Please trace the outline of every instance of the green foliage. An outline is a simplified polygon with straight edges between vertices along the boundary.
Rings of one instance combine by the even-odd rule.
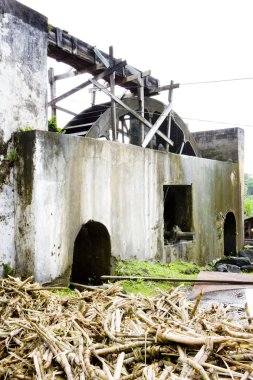
[[[253,178],[251,175],[247,174],[245,174],[244,179],[244,213],[246,216],[250,216],[253,215]]]
[[[14,273],[14,269],[7,263],[4,263],[2,264],[3,268],[3,274],[6,279],[10,274],[11,277]]]
[[[16,148],[14,148],[11,150],[10,151],[7,156],[7,160],[11,163],[14,163],[12,162],[16,161],[17,157],[18,157]]]
[[[19,128],[18,131],[19,132],[28,132],[33,130],[33,128],[31,126],[27,125],[27,126],[23,128]]]
[[[56,117],[54,117],[49,120],[48,121],[48,130],[52,132],[61,133],[63,134],[67,132],[66,131],[59,127],[58,128]]]
[[[246,216],[251,216],[253,213],[253,196],[249,196],[251,197],[246,197],[244,201],[244,212]]]
[[[76,296],[76,294],[74,290],[67,288],[66,289],[58,290],[53,291],[53,293],[61,296]]]
[[[168,277],[181,278],[197,278],[198,271],[212,269],[208,267],[200,267],[193,263],[189,262],[176,261],[169,264],[164,264],[147,261],[116,261],[114,274],[124,276],[162,277],[164,278]],[[121,284],[126,292],[136,294],[140,293],[147,296],[155,295],[158,290],[168,291],[171,287],[180,285],[178,283],[145,281],[141,280],[135,281],[121,281]]]

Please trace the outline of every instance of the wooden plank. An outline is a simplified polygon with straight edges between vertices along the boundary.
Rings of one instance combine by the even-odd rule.
[[[48,106],[51,106],[64,99],[73,94],[90,85],[90,80],[88,80],[83,83],[68,91],[61,95],[56,98],[52,99],[49,103],[48,101]],[[107,69],[103,72],[94,77],[95,78],[98,80],[110,75],[111,75],[111,73],[115,71],[115,70],[125,66],[126,65],[126,61],[121,61],[123,62],[120,62],[114,66]]]
[[[71,70],[73,71],[69,71],[65,73],[57,75],[55,75],[54,79],[56,80],[60,80],[70,78],[75,76],[79,74],[81,74],[76,70]]]
[[[114,280],[118,281],[125,280],[131,280],[135,281],[139,280],[148,281],[171,282],[182,282],[193,283],[214,284],[225,285],[229,284],[233,285],[253,285],[253,281],[245,278],[245,281],[243,278],[240,280],[227,279],[227,281],[225,278],[221,280],[217,279],[211,279],[207,277],[206,279],[202,278],[203,279],[177,278],[154,277],[134,276],[117,276],[107,275],[103,275],[99,277],[103,280]],[[220,272],[210,272],[216,274]],[[204,273],[208,273],[206,272],[201,272]]]
[[[105,58],[101,52],[95,47],[94,46],[93,50],[95,54],[103,64],[107,69],[110,65],[109,61]]]
[[[136,80],[137,80],[141,77],[140,76],[139,74],[132,74],[132,75],[125,77],[122,81],[122,83],[125,83],[130,82]]]
[[[57,106],[55,106],[56,109],[60,111],[64,112],[73,116],[76,116],[77,114],[71,111],[61,107]]]
[[[107,95],[112,98],[113,98],[113,100],[119,104],[124,108],[137,119],[147,126],[147,127],[151,129],[153,126],[151,123],[141,116],[122,101],[116,96],[110,93],[105,86],[101,85],[100,83],[93,79],[89,79],[89,81],[99,88]],[[168,139],[167,136],[160,131],[156,130],[158,131],[155,132],[167,142],[170,143],[173,147],[173,143],[172,140]]]
[[[142,147],[144,147],[145,148],[153,137],[155,133],[156,133],[163,122],[172,109],[171,104],[169,104],[163,111],[162,113],[157,120],[145,137],[144,142],[143,140]],[[172,142],[167,136],[165,137]],[[170,145],[172,145],[171,143]]]
[[[141,73],[141,77],[144,78],[151,75],[151,70],[146,70],[148,71],[145,71]]]
[[[177,84],[169,85],[162,86],[154,88],[149,92],[150,94],[164,91],[175,89],[180,87],[180,85],[178,82]]]

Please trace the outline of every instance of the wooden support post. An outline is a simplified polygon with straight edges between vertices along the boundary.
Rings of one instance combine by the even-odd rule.
[[[138,83],[139,85],[138,90],[139,108],[140,114],[144,119],[144,78],[141,77],[141,75],[138,79]],[[139,140],[139,145],[141,146],[145,136],[144,135],[144,125],[141,121],[140,125]]]
[[[116,110],[116,106],[115,102],[112,97],[111,100],[111,115],[112,127],[112,131],[113,141],[116,141],[117,139],[117,129]],[[114,95],[115,93],[115,72],[113,72],[110,76],[110,89],[112,94]],[[113,48],[111,45],[109,48],[109,55],[113,60]]]
[[[145,137],[145,138],[142,144],[142,147],[146,147],[153,137],[155,133],[157,133],[159,128],[162,124],[171,110],[171,105],[169,104],[163,111],[162,113],[157,120]],[[169,144],[171,140],[167,137],[167,141]]]
[[[96,90],[93,90],[91,93],[91,105],[94,106],[96,101]]]
[[[53,100],[56,96],[56,83],[54,73],[54,68],[50,67],[48,71],[48,78],[50,86],[50,99]],[[56,108],[54,104],[52,104],[51,109],[51,118],[56,118]]]
[[[153,125],[147,120],[140,115],[134,110],[126,104],[116,96],[111,93],[111,92],[107,90],[107,88],[94,79],[89,79],[90,82],[100,89],[107,95],[112,98],[115,102],[119,104],[124,108],[138,120],[140,121],[149,128],[152,129]],[[158,127],[154,133],[153,134],[157,133],[160,137],[161,137],[167,142],[173,146],[174,145],[173,141],[167,138],[167,136],[160,131],[158,129],[160,125],[158,125]],[[154,126],[158,123],[160,123],[160,119],[164,117],[163,114],[162,114],[157,121]],[[154,136],[152,135],[151,139]],[[165,111],[163,112],[166,112],[166,108]],[[166,113],[165,118],[167,115]]]
[[[168,97],[169,104],[173,105],[172,104],[173,92],[174,86],[173,88],[174,83],[173,80],[171,80],[170,85]],[[171,114],[170,112],[168,117],[167,124],[167,137],[170,138],[171,132]],[[169,144],[166,144],[166,151],[169,152]]]

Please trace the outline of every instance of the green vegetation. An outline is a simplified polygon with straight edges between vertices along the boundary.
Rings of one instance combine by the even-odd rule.
[[[52,132],[61,133],[63,134],[67,132],[63,129],[59,127],[58,128],[56,117],[54,117],[49,120],[48,121],[48,130]]]
[[[246,216],[252,216],[253,214],[253,177],[249,174],[245,174],[244,179],[244,212]]]
[[[76,295],[75,291],[69,288],[65,288],[67,289],[57,290],[53,291],[54,294],[62,296],[76,296]]]
[[[14,163],[12,162],[16,161],[17,157],[17,152],[16,148],[14,148],[11,150],[10,151],[7,156],[7,160],[11,163]]]
[[[6,278],[10,275],[11,277],[14,273],[14,269],[7,263],[4,263],[2,264],[3,268],[3,272],[4,278]]]
[[[197,274],[202,270],[210,270],[210,267],[200,267],[193,263],[188,262],[176,261],[169,264],[164,264],[145,261],[133,261],[129,262],[123,261],[117,261],[115,266],[114,275],[129,276],[160,277],[167,278],[165,277],[184,278],[197,278]],[[140,293],[147,296],[152,296],[156,294],[158,289],[164,291],[169,290],[173,286],[177,286],[181,283],[159,282],[138,280],[136,281],[119,281],[127,293],[137,294]]]
[[[19,132],[28,132],[33,130],[33,128],[31,126],[27,125],[27,126],[23,128],[19,128],[18,131]]]

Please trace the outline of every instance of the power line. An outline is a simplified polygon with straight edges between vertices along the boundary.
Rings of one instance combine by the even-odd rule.
[[[244,127],[253,127],[253,125],[248,124],[244,124],[228,122],[219,121],[207,120],[202,119],[190,118],[180,116],[183,120],[187,120],[203,122],[220,124],[229,125]]]
[[[190,82],[180,83],[180,86],[190,85],[207,84],[217,83],[226,82],[240,81],[251,80],[253,79],[253,77],[242,77],[240,78],[225,79],[213,80],[208,81]]]

